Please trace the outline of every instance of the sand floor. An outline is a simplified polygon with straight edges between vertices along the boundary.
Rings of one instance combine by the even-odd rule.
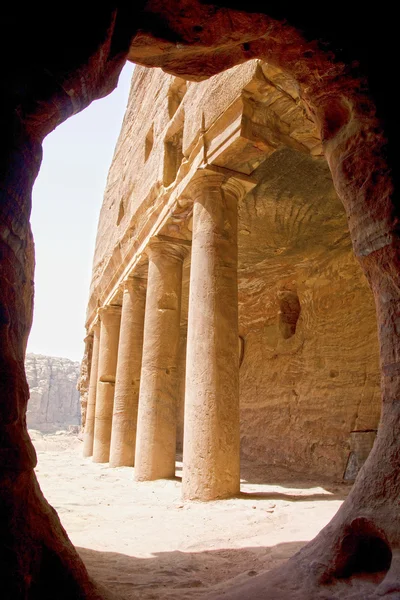
[[[91,460],[82,458],[82,441],[75,434],[44,435],[31,430],[38,457],[37,477],[45,496],[57,511],[72,541],[78,549],[92,577],[117,597],[130,600],[207,598],[210,593],[241,583],[248,578],[279,565],[297,551],[331,519],[349,490],[347,486],[323,486],[315,482],[300,482],[288,474],[265,472],[265,468],[255,465],[244,465],[240,497],[233,499],[207,503],[183,503],[181,499],[181,485],[179,477],[182,465],[177,461],[177,479],[137,484],[133,479],[133,468],[110,469],[107,465],[93,464]]]

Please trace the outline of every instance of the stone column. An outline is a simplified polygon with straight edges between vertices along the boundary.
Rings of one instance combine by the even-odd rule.
[[[181,329],[178,354],[177,386],[178,391],[177,402],[177,439],[176,452],[182,454],[183,452],[183,439],[184,417],[185,389],[186,355],[187,333],[187,324],[181,324]]]
[[[84,433],[84,437],[83,456],[86,457],[92,456],[93,452],[94,428],[95,417],[96,397],[98,370],[99,348],[100,326],[98,320],[93,327],[93,336],[92,357],[90,369],[90,373],[88,397],[86,412],[86,417]]]
[[[98,375],[95,420],[93,454],[93,461],[101,463],[108,462],[109,458],[112,420],[118,347],[121,315],[121,307],[117,306],[105,306],[99,310],[101,322],[100,333],[100,342],[98,368]]]
[[[84,339],[85,347],[80,367],[79,380],[78,378],[77,389],[80,394],[81,432],[85,431],[87,407],[89,391],[92,355],[93,347],[93,332],[89,332]]]
[[[179,342],[183,261],[188,249],[182,244],[164,241],[157,238],[148,245],[149,263],[142,364],[139,403],[135,466],[135,478],[140,481],[174,477],[175,473],[177,400],[177,362]]]
[[[185,499],[210,500],[232,496],[238,493],[240,488],[240,468],[238,318],[238,292],[237,269],[238,259],[237,236],[237,201],[246,190],[240,183],[228,178],[218,170],[207,170],[198,172],[190,185],[189,192],[194,202],[186,371],[186,388],[183,461],[183,494]]]
[[[142,359],[144,319],[146,296],[146,280],[138,277],[129,277],[124,285],[121,319],[121,324],[116,375],[110,454],[110,467],[127,466],[134,466],[139,392],[140,375]]]

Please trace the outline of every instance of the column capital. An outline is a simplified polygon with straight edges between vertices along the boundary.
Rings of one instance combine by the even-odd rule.
[[[93,323],[91,328],[89,332],[87,337],[91,336],[92,337],[93,337],[99,333],[100,321],[100,319],[97,312],[97,316]],[[85,340],[86,342],[86,337]]]
[[[223,190],[228,193],[232,195],[239,202],[245,196],[256,186],[256,181],[248,179],[248,180],[241,177],[232,176],[225,181],[222,185]]]
[[[118,305],[105,305],[99,308],[98,307],[97,313],[100,320],[103,321],[109,317],[118,316],[122,313],[121,312],[122,307]]]
[[[194,175],[186,187],[182,195],[189,196],[193,202],[202,195],[205,190],[216,187],[225,191],[233,195],[238,201],[255,187],[257,183],[254,179],[244,174],[224,168],[213,165],[206,165],[205,167],[197,169]]]
[[[84,343],[86,344],[92,341],[94,336],[94,326],[95,326],[94,324],[91,330],[87,332],[87,334],[84,339]]]
[[[160,255],[178,259],[183,261],[189,253],[191,245],[191,242],[186,240],[160,235],[152,237],[149,241],[145,251],[149,258]]]
[[[121,290],[122,288],[123,293],[131,291],[133,289],[137,289],[145,291],[147,287],[147,277],[140,276],[135,274],[129,274],[123,281],[121,285]]]

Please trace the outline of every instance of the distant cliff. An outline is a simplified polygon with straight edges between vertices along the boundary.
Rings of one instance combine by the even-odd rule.
[[[64,358],[52,357],[35,354],[27,354],[25,364],[27,378],[30,390],[30,399],[28,403],[27,418],[28,427],[42,431],[48,431],[67,428],[71,425],[80,425],[80,398],[79,393],[76,389],[80,370],[80,363]]]

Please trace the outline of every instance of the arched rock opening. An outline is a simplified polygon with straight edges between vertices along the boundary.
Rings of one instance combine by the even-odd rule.
[[[364,518],[357,518],[346,529],[342,540],[339,553],[337,557],[333,577],[345,579],[366,574],[375,574],[378,580],[382,580],[390,568],[392,560],[392,553],[389,545],[383,533],[376,530],[372,523]]]
[[[2,200],[0,210],[2,283],[0,287],[1,455],[1,546],[4,594],[11,598],[31,598],[44,580],[51,581],[50,563],[43,562],[37,548],[50,548],[62,558],[66,596],[97,597],[82,565],[58,521],[38,491],[32,471],[36,458],[24,425],[28,393],[22,364],[32,317],[33,245],[29,225],[31,190],[41,162],[41,142],[44,136],[65,119],[113,89],[126,57],[147,66],[160,66],[180,77],[203,78],[256,56],[277,64],[297,81],[301,94],[320,131],[335,186],[347,212],[354,250],[373,290],[377,307],[382,371],[383,413],[377,441],[347,501],[328,527],[286,565],[284,573],[254,579],[249,589],[233,591],[231,598],[271,596],[293,583],[303,598],[314,596],[321,572],[333,563],[334,547],[343,527],[365,512],[372,513],[377,527],[384,532],[392,551],[398,548],[400,525],[397,502],[399,494],[398,391],[400,387],[400,346],[396,327],[399,299],[398,209],[393,186],[397,178],[394,159],[398,139],[397,96],[386,92],[394,68],[396,19],[388,18],[385,6],[363,12],[339,5],[322,15],[311,6],[271,8],[271,15],[257,13],[260,7],[248,2],[227,2],[230,8],[192,1],[181,10],[179,3],[164,5],[157,2],[140,3],[133,8],[106,5],[94,11],[80,7],[79,15],[69,10],[49,28],[44,8],[36,5],[21,12],[17,6],[4,8],[6,35],[2,37],[2,56],[7,57],[2,79],[3,87],[1,121],[3,128],[0,171]],[[316,42],[319,38],[331,43],[328,49]],[[371,51],[371,31],[375,42]]]

